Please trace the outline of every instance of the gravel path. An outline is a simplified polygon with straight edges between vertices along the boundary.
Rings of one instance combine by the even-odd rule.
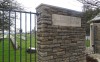
[[[93,48],[89,47],[86,47],[86,54],[92,54],[93,52]]]
[[[100,62],[100,54],[93,54],[93,48],[89,47],[87,47],[86,50],[86,54],[89,54],[90,57],[94,57],[93,58],[98,60],[98,62]]]
[[[98,62],[100,62],[100,54],[90,54],[90,56],[98,60]]]

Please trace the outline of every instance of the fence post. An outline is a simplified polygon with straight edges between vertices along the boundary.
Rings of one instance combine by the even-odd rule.
[[[38,62],[86,62],[85,53],[85,32],[84,25],[83,21],[79,20],[81,19],[81,13],[76,11],[71,10],[57,7],[43,4],[41,4],[41,5],[37,7],[37,12],[42,13],[36,18],[38,18],[37,21],[37,48],[38,54],[37,52],[38,56]],[[78,22],[77,23],[72,20],[76,19],[74,20]],[[69,22],[72,21],[74,22]],[[68,19],[69,18],[71,19]]]

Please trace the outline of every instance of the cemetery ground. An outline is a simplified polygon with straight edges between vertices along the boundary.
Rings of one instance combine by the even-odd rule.
[[[18,33],[16,36],[16,40],[18,43],[19,49],[17,49],[15,50],[13,46],[11,40],[9,44],[9,37],[8,39],[9,36],[6,37],[8,38],[4,38],[4,62],[8,62],[9,58],[9,46],[10,48],[10,60],[11,62],[15,62],[14,59],[15,61],[15,53],[16,53],[16,62],[21,62],[20,61],[20,36]],[[30,62],[30,53],[27,53],[26,50],[27,49],[30,47],[30,38],[30,34],[27,34],[27,48],[24,47],[26,47],[25,44],[26,41],[22,39],[21,38],[22,42],[21,40],[22,43],[21,48],[22,46],[21,51],[21,58],[22,62],[26,62]],[[2,62],[2,55],[3,51],[2,53],[3,49],[2,50],[3,46],[2,47],[3,43],[2,38],[0,41],[0,62]],[[32,40],[31,38],[32,43],[31,44],[32,46],[31,47],[35,47],[35,39],[33,34],[32,36]],[[32,62],[35,62],[35,53],[31,53],[32,58],[31,56],[32,60],[31,58]],[[25,36],[25,34],[22,34],[22,36]],[[12,36],[14,36],[13,34]],[[9,45],[10,43],[10,47]],[[26,61],[26,60],[27,60],[28,61]],[[15,51],[16,51],[16,52],[15,52]]]
[[[15,52],[15,50],[12,44],[12,42],[10,41],[10,60],[11,62],[14,62],[15,59],[15,53],[16,53],[16,62],[20,62],[20,48],[16,50],[16,52]],[[22,45],[21,46],[23,47],[21,48],[22,52],[21,53],[22,55],[21,55],[21,60],[22,60],[22,62],[25,62],[26,61],[26,62],[30,62],[30,54],[26,52],[25,43],[26,41],[24,39],[21,39],[22,40]],[[9,36],[7,36],[6,38],[4,38],[4,62],[8,62],[9,59]],[[3,42],[2,39],[0,40],[0,62],[2,62],[2,45],[3,45]],[[30,47],[30,34],[27,34],[27,50]],[[18,42],[18,45],[20,47],[20,34],[16,34],[16,40]],[[32,44],[31,45],[32,45],[32,47],[35,47],[35,38],[34,38],[34,35],[32,35],[32,39],[31,40],[32,41]],[[31,55],[32,56],[32,62],[35,62],[35,53],[33,53]],[[89,40],[86,40],[86,47],[89,47],[90,46],[90,41]],[[22,34],[22,36],[25,36],[25,34]],[[11,35],[14,36],[14,35]],[[28,56],[26,57],[26,56]],[[28,58],[26,59],[26,58]],[[26,60],[27,60],[27,61]]]

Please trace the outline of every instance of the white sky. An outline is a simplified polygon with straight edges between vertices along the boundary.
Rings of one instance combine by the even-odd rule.
[[[16,0],[18,3],[20,3],[22,7],[23,6],[25,8],[25,11],[31,11],[31,12],[36,12],[35,8],[42,3],[44,3],[44,4],[49,4],[49,5],[58,6],[58,7],[63,7],[63,8],[72,9],[72,10],[76,10],[76,11],[82,11],[82,4],[76,0]],[[22,29],[25,32],[25,17],[22,17],[24,19],[22,21],[23,24],[22,24]],[[29,28],[30,27],[30,22],[29,22],[30,20],[29,17],[27,18],[28,20],[27,24],[28,26],[27,26],[27,30],[30,31],[30,28]],[[32,29],[34,29],[34,16],[32,17],[33,21],[32,21]],[[20,24],[19,21],[17,21],[17,28],[21,27],[19,25]],[[24,15],[25,16],[25,15]],[[29,15],[28,15],[29,16]]]
[[[25,8],[29,11],[35,12],[35,8],[42,3],[56,6],[66,8],[75,10],[80,11],[82,11],[82,4],[76,0],[16,0],[20,3],[21,3],[22,6],[27,7]]]

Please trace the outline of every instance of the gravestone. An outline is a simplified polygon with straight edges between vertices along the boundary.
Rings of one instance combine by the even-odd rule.
[[[25,40],[25,36],[21,36],[21,37],[17,35],[17,38],[22,38],[20,39]]]
[[[42,4],[41,5],[37,7],[37,12],[41,14],[36,18],[38,18],[37,21],[37,50],[38,58],[38,62],[86,62],[85,51],[85,24],[83,20],[82,22],[82,13],[80,12],[75,11],[63,8],[53,6]]]
[[[25,40],[25,36],[21,36],[22,39]]]
[[[4,38],[3,37],[1,29],[0,30],[0,39]]]
[[[26,51],[26,52],[31,54],[32,53],[36,53],[36,48],[32,47],[31,48],[29,47]]]

